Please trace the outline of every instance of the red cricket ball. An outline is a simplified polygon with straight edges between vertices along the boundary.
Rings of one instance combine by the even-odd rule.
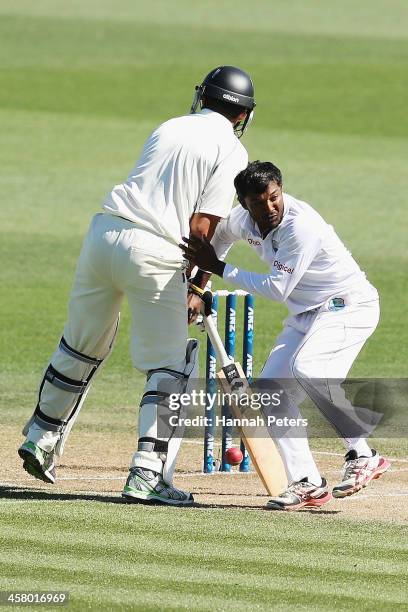
[[[241,463],[243,459],[243,455],[241,451],[238,447],[232,447],[227,450],[225,454],[226,462],[230,464],[231,465],[237,465]]]

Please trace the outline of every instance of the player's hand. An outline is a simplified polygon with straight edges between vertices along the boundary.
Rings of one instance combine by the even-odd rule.
[[[189,292],[187,300],[188,306],[188,324],[191,324],[195,322],[197,318],[201,311],[202,303],[202,299],[197,295],[193,293]]]
[[[191,263],[196,265],[201,269],[222,276],[224,270],[225,264],[218,259],[214,249],[210,242],[206,236],[200,236],[190,235],[189,238],[182,238],[186,244],[180,244],[179,246],[182,250],[187,258]]]

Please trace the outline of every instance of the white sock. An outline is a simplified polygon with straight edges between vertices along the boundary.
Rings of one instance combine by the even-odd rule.
[[[29,429],[27,437],[28,440],[34,443],[46,452],[51,452],[54,448],[59,440],[60,434],[59,432],[49,431],[42,428],[38,425],[36,423],[32,423]]]
[[[365,439],[361,438],[355,438],[347,440],[347,446],[348,450],[356,450],[358,457],[372,457],[372,452]]]

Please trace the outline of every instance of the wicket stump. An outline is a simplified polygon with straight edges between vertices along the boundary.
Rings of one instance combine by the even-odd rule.
[[[243,339],[242,364],[246,377],[251,381],[253,370],[254,331],[254,296],[242,290],[232,291],[220,290],[213,293],[212,312],[213,321],[217,324],[219,302],[219,298],[225,297],[226,310],[225,319],[225,348],[229,357],[234,358],[236,350],[236,333],[237,297],[244,297],[244,316]],[[204,473],[213,473],[215,469],[214,445],[215,441],[215,406],[209,411],[206,406],[206,415],[209,419],[210,425],[206,426],[204,432]],[[217,392],[216,376],[217,368],[215,352],[208,337],[207,339],[206,380],[206,392],[212,394]],[[220,471],[231,471],[231,465],[226,462],[225,453],[232,445],[232,428],[222,426],[221,455]],[[242,472],[248,472],[250,461],[249,456],[241,439],[241,448],[243,459],[238,469]],[[227,405],[222,408],[222,415],[229,418],[229,410]]]

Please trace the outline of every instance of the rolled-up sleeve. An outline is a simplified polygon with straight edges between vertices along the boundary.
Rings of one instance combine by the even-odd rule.
[[[248,160],[248,156],[246,151],[238,142],[236,148],[225,158],[218,164],[210,178],[201,196],[199,206],[195,212],[211,214],[223,218],[227,218],[231,211],[235,194],[234,181],[237,174],[247,166]]]

